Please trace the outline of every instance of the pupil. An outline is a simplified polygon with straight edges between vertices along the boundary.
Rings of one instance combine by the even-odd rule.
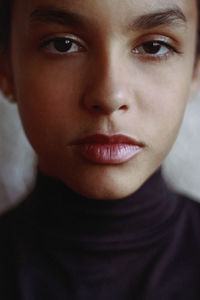
[[[144,47],[143,45],[145,52],[146,52],[150,54],[155,54],[160,51],[161,45],[159,43],[155,42],[149,42],[145,44],[144,43]]]
[[[72,46],[72,42],[68,40],[60,38],[61,39],[57,39],[54,41],[54,45],[57,51],[61,52],[65,52],[69,50],[70,50],[71,46]]]

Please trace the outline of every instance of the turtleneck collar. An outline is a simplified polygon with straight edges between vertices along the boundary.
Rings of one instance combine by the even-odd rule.
[[[24,209],[28,210],[26,223],[38,228],[39,232],[44,235],[45,239],[57,244],[62,243],[67,243],[67,245],[76,245],[85,249],[98,250],[119,250],[149,246],[151,244],[161,239],[165,238],[165,234],[173,220],[176,218],[177,206],[177,198],[166,187],[162,179],[160,169],[135,193],[125,198],[117,200],[98,200],[88,199],[74,192],[61,182],[57,180],[50,178],[40,173],[38,175],[36,187],[24,205]]]

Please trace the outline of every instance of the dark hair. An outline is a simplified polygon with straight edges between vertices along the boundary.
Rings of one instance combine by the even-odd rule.
[[[12,1],[14,0],[0,0],[0,51],[1,53],[8,49],[9,45],[10,27],[11,11]]]
[[[9,45],[10,28],[11,10],[13,0],[0,0],[0,53],[1,53],[8,49]],[[198,33],[197,52],[200,56],[200,0],[197,0],[198,10],[199,18]]]
[[[197,48],[197,54],[200,55],[200,0],[197,0],[198,14],[198,33]]]

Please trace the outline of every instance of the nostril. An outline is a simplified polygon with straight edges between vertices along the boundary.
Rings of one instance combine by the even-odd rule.
[[[118,107],[111,109],[108,110],[111,111],[112,111],[112,112],[116,110],[121,110],[126,111],[128,110],[128,106],[126,105],[122,105],[117,109],[116,108]],[[101,106],[96,104],[94,105],[92,105],[92,109],[98,111],[99,111],[103,110]]]
[[[119,107],[119,110],[128,110],[128,106],[127,105],[123,105]]]
[[[94,105],[92,106],[94,110],[100,110],[100,106],[98,105]]]

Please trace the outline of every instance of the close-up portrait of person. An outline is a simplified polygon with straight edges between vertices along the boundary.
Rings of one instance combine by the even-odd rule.
[[[200,300],[200,203],[183,193],[176,192],[164,182],[161,167],[177,137],[188,101],[196,97],[200,89],[199,71],[200,37],[200,1],[192,0],[0,0],[0,87],[3,97],[17,106],[23,129],[37,159],[35,182],[21,201],[3,212],[0,217],[0,232],[2,244],[0,251],[0,299],[5,300],[159,300]],[[21,165],[27,157],[21,152]]]

